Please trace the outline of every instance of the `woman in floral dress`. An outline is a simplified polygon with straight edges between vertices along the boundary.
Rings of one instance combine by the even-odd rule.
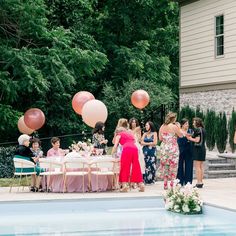
[[[95,127],[93,131],[92,143],[93,143],[94,148],[99,149],[101,149],[103,153],[101,154],[105,155],[106,153],[106,147],[108,140],[104,138],[105,124],[102,122],[97,122],[95,125]]]
[[[179,155],[179,150],[177,141],[177,137],[183,137],[183,133],[181,132],[180,128],[176,123],[175,125],[177,115],[176,114],[171,112],[166,117],[165,122],[161,127],[159,131],[159,137],[160,141],[162,141],[160,148],[160,166],[158,170],[158,173],[160,177],[164,180],[164,189],[168,189],[168,181],[170,181],[170,186],[173,187],[173,182],[176,177],[178,167]]]

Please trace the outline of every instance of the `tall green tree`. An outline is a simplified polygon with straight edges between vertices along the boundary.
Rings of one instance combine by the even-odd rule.
[[[215,111],[211,110],[207,110],[207,111],[204,122],[205,126],[206,134],[206,146],[208,147],[209,151],[212,151],[214,149],[215,145],[215,135],[216,115]]]
[[[216,119],[215,132],[216,145],[219,152],[222,153],[225,151],[227,140],[228,134],[227,125],[227,121],[225,111],[224,113],[220,112],[217,117]]]
[[[76,41],[77,36],[73,32],[61,26],[54,26],[49,23],[47,17],[49,12],[44,0],[38,0],[20,1],[16,0],[8,1],[1,0],[0,29],[0,47],[1,51],[0,58],[0,103],[2,112],[11,119],[3,119],[2,124],[7,130],[16,125],[16,121],[22,113],[31,107],[37,107],[43,110],[46,116],[46,125],[43,132],[52,134],[55,130],[62,133],[69,132],[73,129],[79,128],[78,119],[71,108],[71,100],[74,93],[79,89],[83,90],[85,84],[89,84],[89,80],[104,69],[107,62],[106,55],[98,51],[96,47],[88,49],[83,49]]]
[[[236,145],[234,143],[234,136],[236,129],[235,130],[236,126],[236,111],[235,113],[234,108],[231,114],[231,118],[230,116],[228,127],[229,133],[229,142],[232,152],[235,152],[235,149]]]

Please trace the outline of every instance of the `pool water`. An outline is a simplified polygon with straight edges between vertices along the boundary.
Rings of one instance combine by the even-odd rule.
[[[136,235],[140,236],[145,235],[208,235],[236,235],[236,225],[235,227],[236,212],[222,209],[210,206],[204,206],[204,214],[200,215],[183,215],[166,211],[164,207],[163,199],[159,198],[130,198],[110,199],[70,200],[38,201],[0,203],[0,235],[48,235],[52,236],[69,235],[83,235],[87,236],[94,235],[103,235],[116,236],[121,235],[125,236],[130,235]]]

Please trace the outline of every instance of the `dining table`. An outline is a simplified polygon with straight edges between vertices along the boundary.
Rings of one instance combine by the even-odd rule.
[[[119,171],[119,166],[120,162],[119,158],[115,158],[110,155],[98,155],[92,156],[82,157],[78,154],[74,153],[70,153],[65,156],[58,156],[46,157],[46,159],[54,162],[61,163],[63,167],[63,171],[70,171],[70,169],[66,169],[64,164],[68,158],[80,158],[85,164],[85,171],[88,171],[88,174],[83,177],[81,176],[67,176],[66,181],[66,192],[72,193],[75,192],[101,192],[114,190],[112,188],[116,187],[117,184],[114,185],[113,181],[113,177],[110,175],[99,175],[98,177],[92,173],[97,168],[93,165],[98,161],[105,160],[114,162],[114,172],[118,177]],[[50,192],[63,192],[64,188],[64,175],[51,175],[50,178]],[[47,176],[43,176],[41,180],[42,189],[46,191],[47,181]],[[60,171],[60,169],[56,169],[53,171]],[[83,187],[83,180],[84,182],[84,190]]]

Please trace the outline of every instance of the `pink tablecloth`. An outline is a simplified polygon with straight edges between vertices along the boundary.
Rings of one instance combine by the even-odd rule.
[[[97,176],[96,176],[92,174],[91,177],[91,183],[89,180],[88,175],[84,177],[84,191],[87,192],[105,191],[112,190],[112,177],[110,176],[98,176],[98,186],[97,183]],[[65,192],[71,192],[69,193],[76,192],[83,192],[83,177],[79,176],[68,176],[66,181],[67,191]],[[57,176],[51,176],[50,179],[50,190],[53,192],[63,192],[63,178],[62,174]],[[46,177],[43,177],[41,183],[42,183],[42,187],[45,191],[46,189]]]
[[[84,192],[88,192],[107,191],[112,190],[112,176],[98,176],[98,185],[97,182],[97,176],[92,174],[90,174],[90,178],[87,174],[84,178]],[[83,177],[81,176],[67,176],[66,184],[67,188],[67,192],[71,192],[69,193],[76,192],[83,192]],[[58,175],[54,176],[50,176],[50,190],[53,192],[63,192],[63,187],[64,189],[63,182],[63,175]],[[49,178],[47,177],[43,177],[41,181],[42,187],[45,191],[46,189],[46,178]],[[96,160],[96,156],[88,160],[88,162],[94,160]]]

